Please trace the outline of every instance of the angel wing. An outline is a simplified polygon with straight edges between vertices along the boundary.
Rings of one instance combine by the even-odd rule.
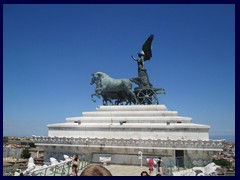
[[[149,60],[151,59],[152,55],[152,46],[151,46],[154,36],[152,33],[147,40],[145,42],[142,47],[142,51],[144,52],[144,61]]]

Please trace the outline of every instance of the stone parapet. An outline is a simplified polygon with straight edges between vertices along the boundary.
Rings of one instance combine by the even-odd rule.
[[[34,139],[36,145],[41,146],[79,146],[90,147],[121,148],[134,148],[157,149],[167,149],[190,150],[213,151],[222,151],[223,147],[224,147],[223,142],[223,141],[212,140],[206,141],[199,140],[195,141],[191,140],[159,140],[161,139],[155,140],[149,139],[145,140],[141,139],[122,139],[124,138],[119,139],[111,138],[112,139],[102,138],[80,138],[52,137],[40,136],[36,136],[32,138]]]

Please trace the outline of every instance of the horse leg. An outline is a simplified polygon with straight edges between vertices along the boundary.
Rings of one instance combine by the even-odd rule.
[[[95,96],[99,98],[101,97],[99,95],[94,93],[94,94],[91,95],[92,101],[95,102],[96,102],[96,99],[92,98]]]
[[[111,100],[113,99],[109,99],[110,104],[113,105],[114,105],[113,101]]]
[[[130,90],[129,91],[129,98],[130,102],[134,102],[132,103],[137,104],[139,103],[138,99],[137,99],[135,94]]]
[[[107,102],[104,98],[102,101],[103,105],[107,105]]]

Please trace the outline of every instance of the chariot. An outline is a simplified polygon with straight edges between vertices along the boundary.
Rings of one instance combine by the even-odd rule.
[[[148,76],[147,71],[144,66],[144,62],[151,59],[152,55],[151,48],[151,44],[154,36],[150,34],[150,37],[146,41],[142,47],[142,52],[138,54],[139,59],[132,56],[133,60],[137,61],[138,69],[138,76],[128,79],[116,79],[112,78],[108,75],[106,73],[100,72],[93,73],[92,76],[93,76],[90,84],[96,84],[95,93],[91,95],[93,101],[95,102],[94,96],[99,97],[97,98],[103,97],[103,105],[113,104],[115,105],[124,104],[137,104],[146,105],[155,104],[159,104],[158,97],[157,99],[157,94],[165,94],[165,88],[154,88],[150,82]],[[139,85],[132,91],[132,83]]]

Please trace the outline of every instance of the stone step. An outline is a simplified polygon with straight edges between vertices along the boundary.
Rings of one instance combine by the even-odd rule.
[[[152,116],[150,117],[157,116],[177,116],[178,114],[178,112],[176,111],[97,111],[95,112],[84,112],[82,113],[83,117],[135,117],[147,117]]]
[[[99,128],[99,130],[102,128],[108,128],[106,129],[113,128],[123,129],[127,130],[127,128],[134,129],[142,129],[142,131],[152,131],[149,129],[156,129],[161,130],[159,129],[165,130],[169,130],[171,129],[176,130],[178,129],[185,132],[187,128],[188,132],[193,132],[197,129],[206,129],[206,130],[210,128],[210,126],[201,124],[185,123],[169,123],[171,124],[157,123],[153,124],[149,123],[125,123],[121,124],[117,123],[83,123],[79,124],[75,123],[62,123],[60,124],[54,124],[48,125],[48,128],[56,129],[54,128],[60,129],[64,128],[66,131],[66,128],[74,129],[89,128],[89,129],[94,128]]]
[[[115,123],[111,124],[103,123],[105,124],[84,123],[79,125],[75,123],[66,123],[62,124],[56,124],[48,125],[49,131],[48,136],[65,137],[98,138],[122,138],[126,139],[130,138],[151,139],[170,139],[175,140],[180,139],[191,140],[208,140],[208,134],[209,126],[196,124],[177,124],[163,125],[162,123],[156,124],[144,123],[140,124],[128,123],[122,125]]]
[[[94,123],[105,123],[107,122],[112,123],[110,122],[117,123],[123,122],[132,123],[168,123],[166,122],[173,123],[190,123],[192,122],[192,118],[188,117],[182,117],[178,116],[174,117],[170,116],[171,117],[72,117],[66,118],[66,121],[69,122],[78,122],[85,123],[83,122]]]
[[[113,105],[111,106],[100,106],[96,108],[98,112],[99,111],[167,111],[167,107],[164,105],[124,105],[120,106],[122,105],[115,106],[117,105]]]

